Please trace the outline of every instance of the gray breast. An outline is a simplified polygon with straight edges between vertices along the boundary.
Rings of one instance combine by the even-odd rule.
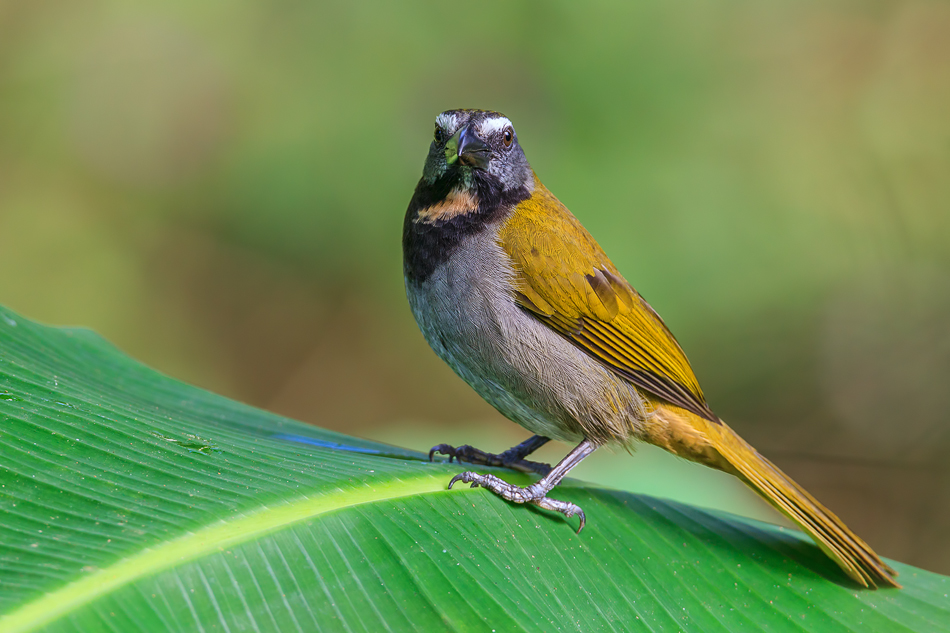
[[[518,307],[511,291],[512,263],[496,241],[497,229],[488,229],[465,238],[449,260],[443,263],[422,283],[407,282],[407,293],[413,313],[422,332],[434,350],[456,373],[505,416],[536,434],[574,443],[585,437],[601,443],[616,441],[627,443],[636,433],[643,414],[642,402],[635,389],[584,352]]]

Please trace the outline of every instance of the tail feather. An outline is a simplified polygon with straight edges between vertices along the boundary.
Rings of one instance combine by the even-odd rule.
[[[863,586],[874,588],[881,586],[901,587],[894,578],[898,573],[889,566],[861,539],[850,530],[839,518],[756,450],[724,423],[705,420],[685,411],[665,407],[657,412],[670,424],[672,415],[678,420],[666,428],[675,428],[688,420],[688,425],[700,431],[708,442],[703,451],[695,455],[684,454],[684,446],[696,446],[695,442],[686,443],[668,440],[663,447],[681,456],[694,459],[738,476],[758,493],[810,535],[824,552],[838,564],[850,577]],[[716,459],[710,453],[709,448],[713,449],[721,459]]]

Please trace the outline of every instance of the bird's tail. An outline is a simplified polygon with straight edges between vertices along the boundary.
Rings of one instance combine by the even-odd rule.
[[[831,558],[854,580],[864,586],[874,588],[880,586],[901,587],[894,578],[898,573],[889,566],[861,539],[856,535],[833,513],[751,446],[723,422],[707,420],[677,407],[659,406],[655,412],[658,423],[648,430],[648,440],[679,455],[736,475],[812,537],[822,550]]]

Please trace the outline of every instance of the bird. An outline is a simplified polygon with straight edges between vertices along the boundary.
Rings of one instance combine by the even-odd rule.
[[[571,469],[601,446],[634,447],[639,441],[659,447],[678,456],[735,475],[803,529],[850,578],[866,588],[897,587],[896,572],[834,514],[744,440],[711,410],[682,348],[658,314],[626,280],[580,221],[545,187],[530,166],[510,119],[491,110],[457,109],[439,113],[421,177],[408,206],[403,225],[403,271],[408,303],[423,336],[438,356],[496,410],[533,434],[528,440],[498,455],[465,446],[437,445],[430,452],[478,465],[501,466],[541,476],[536,482],[521,488],[493,475],[467,471],[453,477],[447,487],[462,482],[487,489],[511,503],[529,503],[580,520],[579,533],[587,519],[580,506],[547,496]],[[525,458],[552,439],[576,446],[554,467]]]

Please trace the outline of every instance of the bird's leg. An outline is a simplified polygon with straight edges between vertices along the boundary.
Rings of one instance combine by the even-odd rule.
[[[449,489],[458,481],[472,484],[472,487],[484,487],[505,499],[517,503],[531,503],[543,508],[559,512],[568,517],[576,515],[580,517],[579,533],[585,525],[586,517],[581,508],[574,504],[545,497],[547,493],[558,484],[569,471],[598,447],[593,442],[585,439],[539,481],[523,488],[506,482],[493,475],[465,472],[455,476],[449,483]]]
[[[520,444],[498,455],[484,452],[469,445],[455,447],[445,444],[441,444],[432,448],[429,453],[430,462],[436,453],[448,455],[451,463],[453,458],[474,464],[503,467],[526,473],[534,473],[544,476],[551,472],[552,468],[549,464],[530,461],[523,459],[548,442],[550,438],[535,435]]]

